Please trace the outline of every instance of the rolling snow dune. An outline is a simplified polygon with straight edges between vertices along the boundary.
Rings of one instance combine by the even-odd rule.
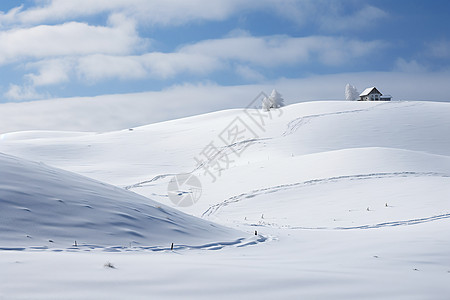
[[[100,247],[111,246],[146,246],[155,248],[169,248],[171,244],[197,246],[207,243],[217,242],[218,247],[221,241],[228,242],[236,240],[240,233],[190,216],[128,191],[83,177],[79,175],[2,154],[0,154],[0,231],[2,235],[0,241],[0,249],[24,247],[51,248],[58,247],[69,248],[76,242],[78,246]]]
[[[4,251],[0,257],[0,268],[10,274],[8,280],[0,280],[0,298],[35,298],[48,299],[50,286],[55,298],[111,299],[146,298],[239,299],[447,299],[450,292],[450,234],[450,103],[398,101],[381,102],[327,101],[294,104],[269,113],[255,110],[234,109],[107,133],[34,131],[6,133],[0,136],[0,152],[43,163],[32,163],[5,155],[0,155],[0,197],[1,201],[0,220],[2,236],[0,240],[4,248],[22,245],[28,251]],[[174,207],[168,196],[168,184],[175,173],[192,173],[201,181],[202,193],[198,202],[189,207]],[[111,246],[133,246],[134,251],[107,252],[103,251],[73,252],[72,242]],[[172,251],[143,252],[143,245],[158,245],[150,250],[166,250],[172,241],[200,247],[179,247]],[[92,178],[88,179],[51,167],[56,167]],[[105,261],[111,261],[116,268],[103,268]],[[227,143],[223,141],[237,133],[240,137]],[[53,243],[65,251],[52,253]],[[252,238],[240,238],[247,235],[234,229],[252,233]],[[154,202],[125,190],[132,191],[159,202]],[[208,157],[213,149],[220,159]],[[33,246],[50,248],[46,251],[37,251]],[[115,186],[99,183],[95,179]]]
[[[240,184],[244,186],[251,186],[252,173],[262,172],[272,175],[260,179],[253,190],[234,195],[217,204],[210,206],[202,215],[215,220],[241,221],[251,224],[285,227],[322,228],[348,228],[404,220],[411,220],[439,216],[450,218],[450,157],[406,150],[383,148],[356,148],[317,153],[264,163],[256,164],[243,170],[239,168],[232,169],[223,177],[224,181],[240,176],[245,179]],[[281,174],[285,169],[296,169],[289,174]],[[210,190],[205,188],[205,198]]]
[[[444,103],[403,101],[383,102],[319,101],[286,106],[282,110],[269,113],[238,109],[223,111],[107,133],[21,132],[1,135],[0,151],[48,164],[129,189],[168,205],[173,205],[167,197],[167,185],[173,174],[191,172],[200,179],[203,187],[202,197],[196,205],[182,209],[192,215],[219,218],[205,212],[240,195],[281,186],[298,186],[310,181],[333,182],[333,178],[368,178],[377,183],[376,173],[386,177],[379,182],[380,189],[388,191],[395,187],[395,182],[403,178],[402,190],[417,185],[414,178],[422,176],[435,181],[434,185],[439,186],[447,182],[450,174],[450,117],[450,104]],[[216,171],[214,180],[197,162],[208,145],[215,145],[228,161],[221,163],[221,171]],[[229,128],[238,119],[253,133],[236,143],[225,144],[221,138],[225,137]],[[360,204],[364,208],[396,201],[396,194],[387,192],[378,196],[380,203],[374,204],[365,196]],[[402,213],[397,217],[420,218],[447,211],[448,207],[445,202],[438,210],[419,215]],[[316,225],[304,220],[306,227],[347,226],[352,224],[326,224],[317,219]],[[249,203],[256,210],[258,196],[252,201],[242,202],[237,208],[244,212],[243,203]],[[424,197],[433,188],[432,184],[415,193]],[[383,216],[373,219],[373,222],[395,221],[395,215],[390,218]],[[258,211],[273,211],[272,207],[261,206]],[[342,218],[333,214],[328,216],[328,221]],[[355,205],[341,203],[351,211]],[[211,162],[207,162],[206,167],[213,169]],[[446,188],[441,195],[450,194]],[[362,193],[353,190],[351,195]],[[229,212],[227,219],[233,218]],[[353,180],[348,186],[357,182]]]

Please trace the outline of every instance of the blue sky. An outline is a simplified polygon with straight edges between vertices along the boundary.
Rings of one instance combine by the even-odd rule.
[[[366,86],[378,84],[399,96],[414,98],[411,94],[401,92],[410,86],[394,84],[413,77],[418,82],[428,81],[419,97],[440,101],[449,100],[447,91],[433,86],[450,79],[450,38],[449,1],[403,0],[349,0],[345,1],[319,0],[251,0],[169,1],[119,0],[37,1],[1,1],[0,9],[0,102],[18,102],[57,98],[105,95],[167,90],[180,85],[248,86],[255,85],[274,86],[287,80],[294,86],[301,86],[314,78],[317,93],[311,92],[303,98],[336,99],[343,96],[343,91],[334,87],[347,82],[355,84],[361,92]]]

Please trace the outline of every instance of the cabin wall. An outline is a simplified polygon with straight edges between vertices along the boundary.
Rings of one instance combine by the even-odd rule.
[[[380,101],[381,99],[382,94],[380,93],[371,93],[368,95],[360,97],[360,101]]]
[[[358,101],[390,101],[391,99],[390,95],[387,95],[387,97],[382,98],[383,94],[378,90],[379,89],[373,88],[369,94],[364,96],[360,96],[360,100],[359,98]],[[366,91],[367,90],[371,89],[369,88],[364,91],[365,93]]]

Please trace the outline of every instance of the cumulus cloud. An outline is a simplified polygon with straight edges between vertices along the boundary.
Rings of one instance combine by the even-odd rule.
[[[86,17],[104,13],[108,14],[121,12],[143,24],[170,26],[176,26],[195,21],[216,21],[223,20],[238,13],[250,11],[264,11],[276,14],[298,25],[302,25],[306,23],[312,23],[327,31],[357,30],[371,26],[378,20],[386,16],[386,12],[374,6],[364,4],[359,1],[342,5],[341,2],[324,0],[248,0],[244,1],[238,0],[211,0],[207,1],[199,0],[98,0],[79,0],[75,1],[59,0],[50,0],[48,1],[35,1],[36,5],[29,8],[22,6],[15,7],[6,13],[0,15],[0,25],[21,24],[37,24],[43,22],[54,22],[72,20],[82,17]]]
[[[368,42],[352,39],[336,37],[318,36],[305,37],[275,36],[256,37],[249,34],[202,41],[182,47],[175,52],[153,52],[136,55],[112,55],[107,53],[83,55],[49,59],[27,64],[29,68],[38,69],[36,74],[31,73],[24,76],[34,86],[41,86],[55,84],[69,81],[70,76],[77,75],[74,80],[78,79],[93,82],[111,79],[130,80],[149,78],[163,80],[176,77],[181,74],[206,75],[216,71],[234,70],[238,76],[246,80],[255,81],[263,80],[264,76],[257,69],[269,69],[273,67],[299,65],[313,62],[329,66],[338,66],[355,59],[369,55],[384,45],[382,41],[372,41]]]
[[[76,1],[58,0],[35,0],[33,5],[16,7],[5,13],[0,13],[0,66],[20,62],[27,72],[23,77],[22,85],[12,84],[4,96],[10,99],[36,99],[43,96],[37,92],[45,87],[78,80],[91,83],[109,79],[134,80],[149,78],[161,80],[172,79],[182,74],[205,76],[220,71],[233,72],[239,77],[251,82],[259,82],[266,79],[265,70],[286,66],[300,66],[312,63],[327,66],[340,66],[371,54],[385,45],[382,41],[366,41],[350,38],[319,35],[303,37],[294,37],[285,35],[253,36],[248,32],[237,29],[225,37],[194,42],[176,49],[171,52],[149,51],[149,40],[141,37],[140,25],[163,26],[178,26],[189,22],[225,20],[231,16],[250,12],[263,11],[281,16],[297,24],[312,22],[324,31],[347,30],[352,26],[362,26],[360,19],[375,21],[386,15],[377,7],[351,3],[346,6],[352,8],[351,12],[343,12],[341,7],[334,2],[322,0],[244,0],[185,0],[80,0]],[[82,22],[101,15],[108,18],[104,25],[94,25]]]
[[[99,14],[104,13],[114,13],[119,11],[142,22],[153,24],[168,25],[178,25],[195,20],[223,20],[235,11],[244,7],[251,7],[253,3],[256,5],[258,1],[252,0],[245,3],[238,0],[211,0],[207,1],[199,0],[188,0],[184,1],[172,0],[81,0],[74,1],[59,0],[53,0],[49,1],[40,1],[33,7],[25,10],[23,6],[19,6],[0,16],[0,24],[22,23],[25,24],[35,24],[48,21],[58,21]]]
[[[29,28],[22,28],[5,31],[0,31],[0,64],[10,63],[23,58],[44,58],[57,56],[78,55],[85,55],[94,53],[117,54],[126,54],[132,52],[145,41],[137,35],[133,22],[119,15],[114,15],[110,17],[110,26],[93,26],[83,23],[75,22],[71,22],[58,25],[41,25]]]
[[[26,100],[34,100],[38,99],[43,98],[43,95],[39,94],[35,89],[34,87],[29,85],[23,86],[16,85],[14,84],[10,84],[8,91],[3,96],[11,100],[21,101]]]
[[[174,0],[82,0],[77,1],[51,0],[47,1],[35,1],[35,5],[30,7],[20,6],[12,9],[6,13],[0,13],[0,25],[19,26],[14,29],[0,31],[0,44],[5,46],[0,48],[0,65],[17,61],[23,59],[48,60],[40,65],[38,74],[25,75],[36,86],[57,83],[57,72],[61,82],[67,81],[68,67],[52,59],[60,57],[77,57],[73,67],[80,78],[91,80],[99,80],[112,78],[127,79],[136,79],[148,77],[163,79],[172,78],[181,73],[204,74],[236,64],[235,72],[246,78],[261,78],[254,70],[256,66],[269,67],[315,61],[327,65],[339,65],[345,63],[349,58],[365,56],[381,45],[379,41],[366,42],[351,39],[321,36],[295,38],[287,36],[279,36],[253,37],[247,32],[240,30],[233,31],[225,38],[202,41],[188,45],[170,53],[156,52],[147,53],[145,45],[148,41],[139,36],[136,22],[166,25],[177,25],[196,20],[222,20],[238,12],[264,10],[273,12],[291,20],[318,20],[322,18],[338,22],[341,30],[346,26],[343,20],[339,21],[339,10],[336,5],[322,0],[283,1],[267,0],[213,0],[209,1],[195,0],[180,1]],[[364,6],[348,19],[353,23],[357,19],[378,18],[383,15],[382,11],[372,6]],[[77,21],[80,17],[92,16],[106,13],[108,17],[107,26],[95,26]],[[62,22],[66,23],[51,25],[32,25],[44,22]],[[363,15],[369,15],[365,18],[358,18]],[[326,21],[324,26],[330,23]]]
[[[194,74],[206,74],[219,68],[220,64],[215,57],[210,57],[195,53],[190,54],[188,53],[177,52],[173,53],[150,53],[143,56],[143,62],[150,71],[150,73],[153,77],[164,78],[171,77],[183,72],[188,72]]]
[[[241,77],[244,79],[246,79],[252,81],[261,81],[265,79],[265,76],[259,72],[252,68],[248,66],[244,65],[237,65],[235,68],[235,72]]]
[[[195,44],[186,46],[179,50],[183,53],[192,53],[215,57],[219,59],[240,61],[252,63],[256,65],[268,67],[296,63],[303,63],[308,61],[315,60],[326,65],[338,65],[343,64],[351,58],[361,57],[367,55],[385,45],[380,41],[372,41],[368,42],[352,39],[337,37],[320,36],[298,37],[283,36],[275,35],[277,36],[256,37],[248,36],[234,37],[202,41]]]
[[[80,58],[76,67],[78,75],[83,79],[92,80],[100,80],[114,78],[125,80],[134,79],[139,79],[149,77],[160,79],[164,79],[171,78],[181,73],[200,74],[206,74],[218,68],[220,63],[214,58],[195,54],[177,53],[169,53],[153,52],[135,56],[90,55]]]
[[[383,46],[383,42],[377,41],[367,42],[349,39],[319,36],[315,37],[297,38],[286,36],[253,37],[247,36],[231,37],[203,41],[182,47],[178,51],[170,53],[154,52],[131,56],[118,56],[99,54],[81,57],[78,61],[76,67],[78,75],[82,78],[89,80],[99,80],[115,78],[124,80],[129,79],[139,79],[148,77],[160,79],[172,78],[182,73],[195,74],[207,74],[211,72],[229,68],[230,64],[237,63],[236,73],[246,79],[260,80],[264,78],[249,65],[266,68],[286,65],[299,64],[315,61],[325,65],[344,65],[348,60],[366,56]]]
[[[38,69],[38,74],[30,73],[25,75],[25,78],[29,80],[33,86],[39,86],[52,85],[61,83],[69,81],[69,73],[73,66],[73,60],[69,58],[62,59],[53,59],[43,60],[38,62],[32,63],[27,64],[27,68]]]
[[[147,71],[140,60],[138,56],[115,56],[100,54],[95,54],[79,58],[76,67],[78,75],[83,79],[91,81],[96,81],[104,79],[116,78],[123,79],[139,79],[147,76]]]

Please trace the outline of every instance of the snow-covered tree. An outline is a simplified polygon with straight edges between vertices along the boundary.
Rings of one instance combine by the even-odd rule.
[[[269,97],[265,97],[262,101],[262,106],[263,110],[269,111],[270,109],[283,107],[285,104],[284,105],[284,100],[279,92],[274,89]]]
[[[270,101],[268,97],[264,97],[262,101],[262,109],[265,111],[269,111],[271,107],[271,105]]]
[[[271,99],[273,105],[271,106],[274,108],[279,108],[284,106],[284,100],[282,97],[282,95],[276,90],[274,88],[269,98]]]
[[[353,101],[358,99],[359,98],[359,94],[355,86],[348,84],[347,84],[345,88],[345,94],[346,100],[350,100]]]

